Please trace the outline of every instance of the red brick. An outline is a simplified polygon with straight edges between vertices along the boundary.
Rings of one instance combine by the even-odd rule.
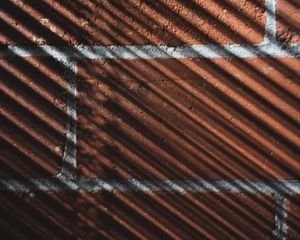
[[[300,17],[299,19],[300,11],[300,4],[298,0],[277,0],[277,29],[278,33],[277,33],[280,40],[287,43],[296,43],[300,44]]]
[[[224,59],[208,60],[202,59],[186,60],[129,60],[83,61],[78,65],[78,155],[79,171],[82,176],[106,178],[177,179],[247,179],[252,180],[275,179],[296,179],[300,174],[299,157],[300,116],[299,109],[300,89],[297,83],[299,76],[299,59],[279,59],[264,58],[260,59]]]
[[[260,43],[263,39],[264,35],[265,15],[264,0],[253,1],[249,0],[208,1],[204,0],[191,1],[171,0],[155,1],[149,0],[113,1],[101,0],[67,1],[33,0],[24,2],[3,0],[0,4],[1,17],[0,22],[1,31],[0,42],[4,44],[45,44],[64,45],[69,44],[110,45],[115,44],[119,45],[138,44],[166,44],[171,45],[216,43],[221,44],[244,43]]]
[[[0,237],[4,239],[35,239],[39,238],[56,239],[111,239],[115,240],[126,239],[178,239],[182,240],[197,239],[270,239],[275,225],[274,220],[274,200],[269,196],[237,194],[186,194],[182,195],[172,194],[115,193],[77,193],[32,193],[23,196],[10,193],[0,194],[0,212],[1,216],[0,225]]]
[[[300,195],[295,195],[289,199],[288,206],[288,218],[287,222],[288,228],[288,239],[293,240],[300,239]]]
[[[64,72],[64,68],[57,62],[48,58],[2,58],[0,61],[0,73],[1,77],[0,88],[0,177],[27,177],[25,178],[36,177],[51,176],[59,172],[65,141],[66,111],[67,94],[66,90],[67,84],[67,79]]]

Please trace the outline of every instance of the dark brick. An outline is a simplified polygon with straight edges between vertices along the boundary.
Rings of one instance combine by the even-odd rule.
[[[275,225],[274,220],[274,200],[269,196],[237,194],[186,194],[182,195],[172,194],[113,193],[30,193],[26,195],[7,193],[2,192],[0,198],[0,237],[5,239],[104,239],[121,240],[150,239],[176,239],[180,240],[201,239],[270,239]]]
[[[299,77],[299,59],[265,59],[226,59],[207,60],[203,59],[185,60],[129,60],[83,61],[78,66],[78,153],[79,171],[82,176],[106,178],[177,179],[246,179],[253,180],[276,179],[296,179],[299,175],[299,126],[300,120],[299,105],[300,91],[297,81]]]
[[[290,198],[288,204],[288,218],[287,222],[288,226],[288,239],[291,240],[295,240],[300,239],[300,195],[298,194]]]
[[[296,43],[300,44],[300,17],[299,19],[300,11],[300,4],[298,0],[278,0],[277,3],[277,34],[280,40],[286,43],[292,43],[290,44]]]
[[[24,177],[28,178],[33,177],[42,177],[51,176],[58,173],[60,167],[64,149],[65,139],[67,91],[67,78],[65,70],[61,64],[49,58],[5,58],[0,60],[0,73],[1,77],[0,88],[0,177]]]
[[[249,0],[209,1],[204,0],[190,1],[177,0],[173,1],[168,0],[158,1],[146,0],[116,1],[96,0],[98,1],[84,0],[52,1],[48,0],[44,1],[37,0],[25,1],[13,1],[3,0],[0,4],[1,17],[0,22],[1,31],[0,40],[1,44],[37,44],[68,45],[81,44],[96,45],[165,44],[170,45],[195,44],[207,44],[260,43],[263,39],[265,32],[264,0],[253,1]]]

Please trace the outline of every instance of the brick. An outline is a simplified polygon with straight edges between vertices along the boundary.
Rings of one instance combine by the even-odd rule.
[[[208,1],[204,0],[190,1],[175,0],[151,1],[134,0],[126,1],[87,0],[81,1],[77,0],[60,1],[40,0],[24,1],[11,1],[5,0],[0,2],[0,24],[1,28],[0,43],[5,44],[39,44],[68,45],[80,44],[97,45],[164,44],[175,46],[185,44],[208,44],[213,43],[222,44],[245,43],[259,43],[264,39],[265,12],[264,0],[253,1],[249,0]]]
[[[297,81],[299,77],[299,59],[282,59],[263,58],[259,59],[217,59],[213,60],[197,59],[124,60],[92,61],[83,61],[78,64],[78,159],[79,175],[87,177],[98,177],[106,179],[132,178],[147,179],[247,179],[251,180],[278,179],[296,179],[299,175],[299,124],[300,120],[299,105],[300,91]]]
[[[67,91],[67,79],[65,71],[61,64],[49,58],[1,58],[0,63],[0,74],[1,78],[0,85],[0,178],[13,177],[42,177],[51,176],[58,173],[60,168],[65,141]]]
[[[277,32],[278,38],[282,41],[286,43],[296,43],[300,44],[300,17],[299,19],[300,11],[300,5],[299,1],[295,0],[278,0],[277,3]]]
[[[115,240],[136,239],[230,239],[271,239],[273,229],[275,225],[274,220],[274,199],[270,196],[235,194],[186,194],[182,195],[172,194],[115,193],[82,193],[78,192],[60,193],[47,193],[33,192],[25,195],[9,193],[0,194],[0,211],[1,215],[0,226],[0,236],[4,239],[37,239],[41,238],[54,239],[111,239]]]
[[[288,239],[293,240],[300,239],[300,196],[299,194],[297,195],[295,195],[290,198],[288,204],[288,217],[287,221],[288,229]]]

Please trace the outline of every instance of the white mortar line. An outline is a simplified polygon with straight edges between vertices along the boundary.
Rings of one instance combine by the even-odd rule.
[[[17,192],[40,191],[61,191],[70,190],[68,191],[81,190],[91,192],[99,192],[103,191],[116,192],[129,192],[160,193],[164,192],[175,193],[183,193],[187,192],[196,193],[215,193],[226,192],[239,193],[282,194],[280,195],[296,194],[300,194],[300,181],[296,180],[268,181],[243,181],[239,180],[233,181],[222,180],[218,181],[196,181],[191,180],[187,181],[177,180],[155,181],[149,181],[133,179],[131,180],[112,180],[90,179],[79,179],[75,180],[69,179],[50,178],[48,179],[0,179],[0,190],[8,190]]]
[[[270,42],[270,43],[255,45],[242,45],[238,44],[228,45],[216,45],[212,44],[206,45],[185,45],[176,47],[172,47],[161,45],[156,46],[152,45],[134,46],[136,45],[118,46],[88,46],[84,45],[72,46],[62,48],[46,45],[26,47],[18,46],[9,46],[5,49],[0,50],[0,57],[15,56],[23,57],[38,56],[48,56],[57,59],[67,59],[71,58],[82,59],[142,59],[165,58],[229,58],[234,57],[241,58],[262,57],[267,56],[276,58],[287,57],[296,57],[300,56],[300,44],[293,44],[289,46],[282,45],[276,42]]]
[[[141,59],[164,58],[227,58],[232,57],[245,58],[262,56],[281,57],[291,57],[300,56],[300,45],[294,45],[290,47],[282,46],[275,43],[269,43],[271,44],[253,45],[222,45],[224,46],[209,44],[211,45],[189,45],[177,47],[161,46],[153,46],[149,45],[141,46],[110,46],[106,47],[100,46],[77,46],[73,56],[74,58],[97,59],[105,58],[112,59],[116,58],[129,59]]]
[[[273,235],[274,239],[279,240],[286,240],[287,238],[287,233],[288,227],[287,223],[288,211],[288,203],[287,199],[284,195],[280,194],[275,194],[276,203],[275,216],[275,228],[273,231]]]
[[[266,0],[265,4],[266,10],[265,16],[266,16],[265,34],[264,43],[272,42],[276,41],[276,31],[277,33],[276,24],[276,0]]]
[[[64,60],[61,59],[60,62],[64,65],[66,69],[64,75],[64,76],[68,82],[68,94],[67,115],[68,121],[67,119],[66,134],[66,142],[62,162],[62,167],[59,174],[56,176],[59,178],[65,178],[74,179],[76,174],[76,169],[77,165],[76,160],[76,143],[77,139],[76,128],[76,120],[77,116],[76,109],[76,98],[77,94],[76,81],[76,73],[77,69],[76,62],[70,59]]]

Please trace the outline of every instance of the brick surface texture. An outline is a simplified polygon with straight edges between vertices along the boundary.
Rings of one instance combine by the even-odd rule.
[[[60,169],[63,148],[65,141],[67,90],[66,86],[67,81],[64,77],[64,68],[56,61],[50,58],[2,58],[0,61],[0,73],[1,77],[0,88],[1,93],[0,98],[0,137],[1,144],[0,153],[0,178],[24,177],[28,178],[43,177],[50,177],[58,173]]]
[[[160,239],[189,240],[206,239],[293,240],[300,239],[300,48],[300,2],[296,0],[156,0],[70,0],[62,1],[40,0],[2,0],[0,4],[0,239],[74,239],[145,240]]]
[[[259,43],[263,40],[265,20],[264,13],[265,9],[263,0],[253,2],[248,0],[232,0],[223,2],[199,0],[195,1],[177,1],[169,0],[144,2],[140,0],[124,1],[113,1],[93,0],[81,1],[64,1],[60,3],[49,0],[44,1],[32,0],[25,4],[21,1],[10,2],[6,0],[0,2],[2,18],[1,27],[3,31],[0,39],[3,44],[28,44],[32,43],[61,45],[70,44],[116,45],[131,44],[166,44],[170,45],[218,43],[222,44],[245,43]]]
[[[300,11],[300,5],[299,1],[295,0],[288,1],[284,0],[278,0],[278,8],[277,17],[278,19],[277,24],[278,36],[280,40],[290,43],[300,43],[300,21],[299,17]]]
[[[290,199],[288,216],[288,220],[287,222],[289,227],[288,232],[291,240],[292,239],[299,239],[300,237],[300,221],[299,217],[300,209],[300,198],[299,194],[294,196]]]
[[[274,202],[270,196],[253,196],[242,194],[188,194],[183,196],[171,194],[114,193],[38,193],[26,196],[19,194],[6,193],[0,197],[1,204],[0,211],[1,215],[5,215],[6,219],[1,219],[1,224],[7,224],[10,228],[1,228],[0,232],[5,236],[32,238],[93,239],[200,239],[207,237],[213,239],[267,239],[274,224]]]

